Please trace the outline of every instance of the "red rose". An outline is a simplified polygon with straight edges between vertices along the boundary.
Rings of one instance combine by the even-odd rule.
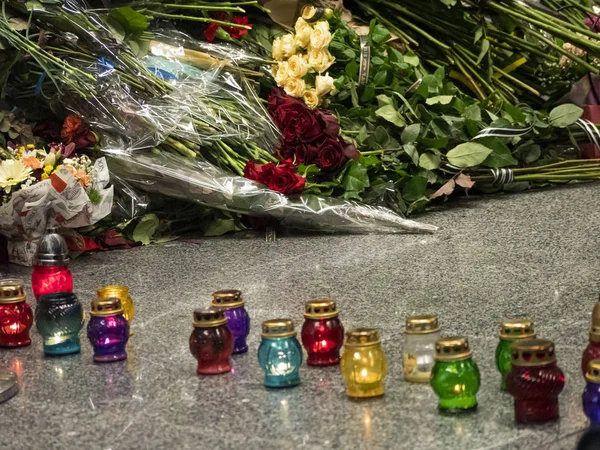
[[[344,153],[344,149],[339,140],[327,137],[323,141],[319,146],[316,164],[322,171],[327,172],[335,171],[336,170],[343,166],[348,159]]]
[[[257,164],[253,161],[248,161],[244,169],[244,176],[249,179],[268,186],[271,180],[272,174],[276,167],[274,163],[261,164]]]
[[[224,11],[217,11],[212,14],[212,18],[213,18],[216,20],[223,21],[227,21],[228,19],[228,14]]]
[[[278,107],[273,116],[273,120],[281,131],[286,142],[294,142],[299,140],[303,142],[310,142],[320,137],[323,133],[322,128],[313,112],[302,102],[286,102]]]
[[[232,38],[238,39],[242,36],[248,33],[248,29],[243,28],[229,27],[231,26],[225,28],[227,32],[231,35]],[[235,24],[246,25],[252,27],[248,20],[248,16],[233,16],[232,20],[231,22]]]
[[[287,165],[287,164],[277,166],[273,171],[271,179],[268,187],[272,190],[274,190],[284,194],[292,194],[301,193],[304,188],[305,182],[305,178],[295,172],[294,168]]]
[[[217,32],[220,27],[220,25],[215,23],[210,23],[207,27],[204,32],[204,36],[207,42],[213,42],[215,38]]]
[[[345,141],[342,137],[339,137],[339,140],[343,148],[344,154],[347,158],[352,159],[357,159],[360,155],[357,149],[353,143]]]
[[[70,142],[72,138],[75,134],[79,132],[79,131],[82,126],[82,122],[81,118],[75,115],[68,115],[64,120],[61,132],[61,136],[63,140]]]
[[[337,138],[339,133],[339,124],[336,116],[329,112],[317,109],[315,113],[323,131],[323,133],[332,138]]]
[[[97,143],[97,135],[89,129],[82,121],[81,118],[75,115],[69,115],[65,120],[61,132],[61,136],[64,143],[69,144],[73,143],[76,149],[89,148],[94,147]]]

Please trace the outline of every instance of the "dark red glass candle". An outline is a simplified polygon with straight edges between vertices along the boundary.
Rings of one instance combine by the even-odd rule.
[[[511,345],[511,359],[512,367],[506,378],[506,391],[514,397],[515,419],[517,423],[527,423],[552,421],[559,418],[559,405],[558,398],[564,387],[565,379],[563,372],[556,364],[554,345],[552,341],[540,339],[518,341]]]
[[[23,281],[14,279],[6,279],[0,281],[0,347],[19,347],[29,345],[31,342],[29,331],[33,322],[33,315],[31,309],[27,303],[23,287]]]
[[[195,310],[194,315],[193,330],[189,340],[191,354],[198,360],[197,371],[198,374],[208,375],[224,373],[231,371],[230,358],[233,352],[234,346],[234,341],[233,336],[226,324],[227,320],[221,310],[209,308]]]
[[[32,288],[37,302],[41,296],[60,292],[67,293],[73,292],[73,279],[70,271],[67,266],[69,258],[69,253],[67,245],[63,237],[59,234],[55,228],[48,228],[47,232],[40,241],[32,275]]]
[[[302,342],[308,354],[307,365],[320,366],[339,364],[340,359],[340,350],[343,344],[344,338],[344,328],[338,316],[338,312],[335,302],[329,298],[324,300],[311,300],[305,303],[305,321],[302,328],[301,336]]]

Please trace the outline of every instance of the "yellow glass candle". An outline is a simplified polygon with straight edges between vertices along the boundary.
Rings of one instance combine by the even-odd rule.
[[[377,329],[355,329],[347,332],[344,347],[344,353],[340,361],[341,373],[347,385],[347,396],[352,397],[363,398],[380,396],[384,394],[384,379],[387,373],[387,362],[381,346]]]
[[[123,314],[129,325],[129,335],[131,336],[133,333],[131,328],[131,324],[134,318],[135,310],[134,304],[129,292],[129,287],[122,285],[112,285],[110,286],[106,286],[98,290],[97,293],[98,298],[118,298],[121,302],[123,310]]]

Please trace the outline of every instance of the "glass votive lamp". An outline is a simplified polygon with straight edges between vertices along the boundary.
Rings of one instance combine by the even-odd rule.
[[[35,312],[36,327],[43,339],[43,347],[46,355],[62,355],[80,352],[80,339],[79,335],[84,323],[84,313],[81,304],[74,293],[68,292],[60,292],[41,296]]]
[[[123,360],[127,358],[126,346],[129,338],[129,325],[124,315],[124,311],[121,302],[119,298],[97,298],[92,301],[90,311],[90,320],[87,327],[87,334],[94,351],[94,361],[99,362],[113,362]]]
[[[279,388],[295,386],[300,383],[299,371],[302,361],[302,349],[296,337],[296,332],[292,321],[288,319],[274,319],[263,322],[262,326],[261,341],[258,351],[258,362],[265,374],[264,381],[264,386]]]
[[[32,289],[37,302],[44,295],[54,293],[64,293],[73,291],[73,278],[71,273],[67,266],[69,259],[69,252],[65,239],[58,233],[56,228],[50,227],[42,238],[38,247],[38,251],[34,262],[34,266],[32,274]]]
[[[14,279],[4,279],[0,281],[0,347],[20,347],[28,345],[31,343],[29,332],[33,322],[33,316],[31,308],[27,303],[22,280]]]
[[[227,326],[227,320],[222,310],[213,308],[206,308],[194,310],[193,330],[189,341],[190,351],[197,360],[197,373],[203,375],[211,375],[231,372],[230,358],[233,352],[234,344],[233,335]]]
[[[250,318],[245,308],[245,303],[242,297],[242,292],[238,290],[223,290],[212,293],[213,298],[211,306],[213,308],[222,310],[224,315],[227,320],[227,326],[233,335],[234,341],[234,354],[244,353],[248,351],[248,347],[246,341],[250,331]]]
[[[505,383],[506,376],[511,368],[511,353],[510,346],[516,341],[526,339],[535,339],[536,335],[533,321],[526,319],[510,319],[502,322],[499,335],[500,340],[497,346],[495,355],[496,361],[496,366],[501,375],[501,390],[506,390]]]
[[[338,316],[338,312],[335,301],[331,299],[322,299],[318,300],[310,300],[306,302],[304,315],[305,319],[301,333],[302,342],[308,354],[307,365],[319,366],[334,365],[339,363],[340,359],[340,350],[343,344],[344,338],[344,328]]]
[[[123,315],[129,325],[129,336],[133,334],[131,326],[135,313],[135,308],[133,300],[130,295],[128,287],[123,285],[108,285],[97,290],[97,298],[116,298],[120,300],[123,311]]]
[[[592,314],[592,323],[589,335],[589,342],[583,354],[581,368],[584,378],[588,372],[588,366],[590,361],[596,359],[600,359],[600,301],[595,304]]]
[[[346,340],[344,346],[344,352],[341,358],[340,369],[347,386],[347,396],[355,398],[364,398],[380,396],[384,394],[384,380],[387,373],[387,361],[381,346],[379,335],[377,329],[363,328],[350,330],[346,334]]]
[[[440,329],[437,317],[433,315],[420,315],[407,317],[404,333],[403,362],[403,369],[404,379],[410,382],[425,383],[430,383],[431,371],[435,362],[435,344],[440,338]]]

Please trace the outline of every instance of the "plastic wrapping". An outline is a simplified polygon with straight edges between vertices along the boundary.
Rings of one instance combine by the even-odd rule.
[[[338,199],[309,196],[291,198],[242,177],[232,175],[206,162],[187,159],[168,154],[112,152],[109,156],[109,166],[111,171],[133,186],[152,193],[159,193],[170,197],[189,200],[214,208],[255,216],[270,216],[281,220],[284,225],[301,229],[330,232],[365,233],[415,233],[434,232],[437,227],[405,219],[384,207],[370,206],[356,202]]]

